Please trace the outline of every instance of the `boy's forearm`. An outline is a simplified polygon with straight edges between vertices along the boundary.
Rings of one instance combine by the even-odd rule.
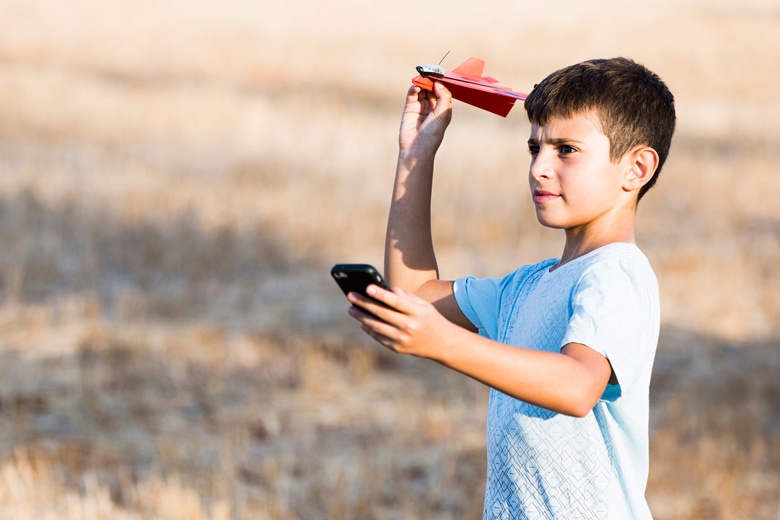
[[[603,393],[610,379],[612,368],[606,357],[585,345],[570,342],[559,352],[538,351],[504,344],[478,335],[440,313],[430,301],[399,289],[389,291],[370,285],[367,297],[352,292],[348,297],[353,306],[350,312],[373,338],[384,346],[396,352],[430,359],[479,381],[508,395],[534,405],[568,415],[583,416],[589,413]]]
[[[592,409],[602,394],[608,378],[608,363],[602,367],[592,362],[597,358],[586,360],[573,354],[539,351],[515,347],[497,342],[463,331],[452,334],[452,343],[439,350],[440,355],[433,358],[441,364],[481,382],[510,396],[556,412],[574,416],[584,416]]]
[[[385,275],[391,285],[400,287],[413,293],[426,282],[438,278],[438,268],[434,251],[431,228],[431,202],[434,153],[418,154],[402,149],[399,154],[392,200],[388,220],[385,248]]]

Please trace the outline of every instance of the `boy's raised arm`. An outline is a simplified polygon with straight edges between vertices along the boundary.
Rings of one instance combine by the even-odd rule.
[[[433,303],[439,311],[452,321],[467,328],[474,328],[460,310],[455,301],[451,282],[440,281],[431,230],[431,200],[434,158],[441,144],[452,114],[451,110],[452,98],[450,92],[441,83],[435,83],[433,93],[415,86],[411,87],[407,93],[399,134],[399,153],[392,199],[388,221],[385,249],[385,274],[390,284],[416,294]]]
[[[391,285],[398,286],[409,292],[416,292],[426,281],[438,279],[438,269],[432,242],[430,208],[434,159],[451,118],[451,95],[443,85],[436,83],[434,92],[422,90],[418,87],[411,87],[407,93],[399,134],[399,153],[391,205],[388,220],[385,249],[385,275]]]

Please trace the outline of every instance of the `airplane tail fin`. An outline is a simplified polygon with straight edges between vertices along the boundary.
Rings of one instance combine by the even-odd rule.
[[[485,61],[477,58],[471,57],[465,62],[459,66],[455,68],[452,72],[464,75],[469,76],[481,77],[485,66]]]

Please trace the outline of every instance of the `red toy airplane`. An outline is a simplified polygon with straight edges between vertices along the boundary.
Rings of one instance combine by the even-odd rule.
[[[466,62],[449,72],[438,65],[420,65],[415,68],[419,74],[411,80],[414,84],[426,90],[433,90],[433,81],[438,81],[446,85],[454,98],[469,104],[496,114],[505,118],[513,106],[516,100],[526,100],[527,94],[516,92],[507,87],[497,85],[498,81],[490,77],[482,76],[485,61],[471,57]]]

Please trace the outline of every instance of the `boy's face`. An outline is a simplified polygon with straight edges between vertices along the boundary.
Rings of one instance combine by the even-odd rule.
[[[623,160],[612,162],[610,158],[610,141],[601,130],[595,115],[581,114],[568,118],[552,118],[544,127],[533,123],[528,143],[531,156],[529,180],[537,217],[540,223],[548,227],[567,229],[584,229],[601,220],[607,221],[620,208],[625,207],[627,194],[623,189],[624,174],[629,167]]]

